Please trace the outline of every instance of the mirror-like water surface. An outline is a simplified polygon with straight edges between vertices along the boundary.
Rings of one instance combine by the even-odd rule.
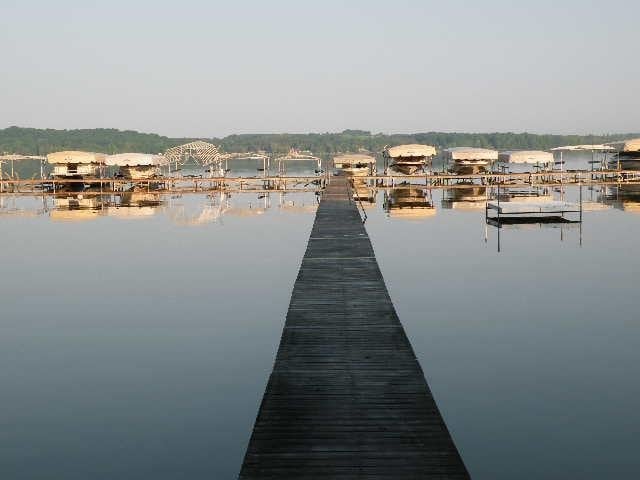
[[[0,380],[3,386],[0,463],[7,479],[234,478],[238,472],[278,344],[291,290],[310,230],[317,198],[313,193],[257,193],[167,196],[142,191],[114,195],[0,196],[0,225],[3,240],[0,252]],[[367,215],[366,225],[396,307],[443,414],[472,476],[477,479],[630,477],[640,466],[634,452],[640,421],[636,413],[640,352],[635,295],[638,262],[634,247],[640,232],[640,190],[633,186],[583,188],[583,223],[488,226],[485,219],[486,188],[472,186],[447,190],[404,188],[376,191],[361,185],[355,192]],[[579,201],[578,188],[511,191],[502,201]]]

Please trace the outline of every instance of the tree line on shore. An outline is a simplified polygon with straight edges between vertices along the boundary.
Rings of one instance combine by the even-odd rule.
[[[533,134],[529,133],[482,133],[434,132],[407,134],[393,134],[373,133],[362,130],[346,130],[337,133],[277,134],[250,134],[232,135],[222,138],[200,138],[222,147],[227,152],[265,151],[271,154],[282,154],[293,148],[312,151],[316,155],[327,157],[337,153],[362,151],[379,152],[387,145],[418,143],[434,145],[439,149],[460,146],[491,148],[502,150],[515,150],[526,149],[545,150],[562,145],[581,144],[599,144],[639,136],[639,134],[570,135]],[[34,155],[44,155],[51,152],[65,150],[99,151],[108,154],[130,152],[161,153],[168,148],[195,140],[195,138],[172,138],[155,134],[115,129],[83,129],[65,130],[10,127],[0,130],[0,153],[16,153]]]

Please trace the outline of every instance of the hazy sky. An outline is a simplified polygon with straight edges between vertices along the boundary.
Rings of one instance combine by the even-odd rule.
[[[565,133],[640,131],[640,4],[637,0],[473,1],[256,1],[71,1],[0,0],[0,128],[12,125],[59,128],[115,127],[178,136],[220,136],[232,133],[330,131],[355,128],[386,132],[447,131],[520,131]]]

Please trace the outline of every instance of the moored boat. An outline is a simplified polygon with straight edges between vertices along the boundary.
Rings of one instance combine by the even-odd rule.
[[[334,167],[342,174],[350,176],[363,176],[375,174],[376,168],[376,161],[374,157],[364,154],[345,154],[334,157],[333,161],[334,163]]]

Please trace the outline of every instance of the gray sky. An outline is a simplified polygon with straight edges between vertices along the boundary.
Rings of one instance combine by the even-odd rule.
[[[0,128],[12,125],[58,128],[114,127],[178,136],[220,136],[232,133],[332,131],[355,128],[386,132],[449,131],[527,131],[541,133],[627,132],[640,130],[640,1],[541,0],[535,1],[330,1],[148,1],[56,1],[0,0]]]

